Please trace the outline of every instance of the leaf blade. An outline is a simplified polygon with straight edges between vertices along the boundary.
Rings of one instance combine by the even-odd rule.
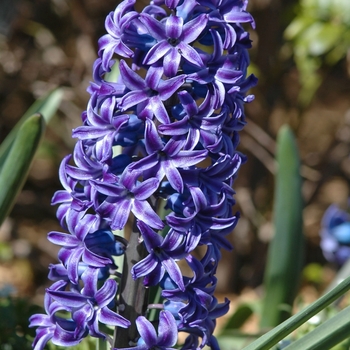
[[[43,116],[39,114],[35,114],[28,118],[20,127],[15,138],[12,146],[0,172],[0,224],[2,223],[14,205],[16,197],[23,186],[27,176],[32,161],[45,129],[45,124]]]

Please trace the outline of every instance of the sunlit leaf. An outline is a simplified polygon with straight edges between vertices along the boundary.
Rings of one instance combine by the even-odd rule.
[[[37,100],[25,113],[20,120],[3,141],[0,146],[0,169],[2,167],[14,141],[19,129],[24,122],[31,116],[36,113],[40,113],[43,117],[47,125],[52,117],[56,112],[59,105],[61,101],[63,93],[62,89],[55,89],[46,96],[42,98]]]
[[[348,307],[341,311],[333,317],[317,327],[311,332],[294,342],[285,348],[285,350],[297,350],[304,349],[302,350],[323,349],[330,349],[334,346],[338,344],[350,336],[350,307]]]
[[[45,128],[44,118],[39,114],[35,114],[27,119],[21,126],[18,131],[12,146],[0,172],[0,225],[13,207],[17,194],[19,193],[25,181],[32,161],[39,144]]]

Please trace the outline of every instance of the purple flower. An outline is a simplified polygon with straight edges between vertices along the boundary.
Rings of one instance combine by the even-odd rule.
[[[340,209],[337,205],[333,204],[325,211],[322,221],[322,227],[320,232],[321,240],[320,244],[324,255],[327,260],[341,265],[345,263],[350,257],[350,214],[346,211]]]
[[[139,117],[143,119],[150,118],[154,115],[161,123],[165,124],[170,123],[169,116],[163,102],[169,99],[180,87],[184,82],[184,76],[180,75],[163,81],[161,78],[163,74],[163,67],[159,66],[150,67],[147,72],[145,79],[143,79],[135,72],[128,67],[123,59],[120,63],[120,73],[124,83],[130,90],[127,94],[120,99],[119,106],[123,111],[128,110],[129,108],[137,106],[136,110]]]
[[[207,150],[199,150],[195,151],[181,150],[183,142],[179,142],[173,139],[169,140],[165,145],[158,134],[154,123],[150,121],[146,121],[146,127],[145,131],[146,137],[146,150],[149,155],[130,165],[129,170],[134,171],[140,171],[148,177],[153,176],[162,181],[165,174],[169,182],[174,189],[181,193],[183,192],[184,185],[179,169],[185,167],[189,167],[198,163],[206,158],[207,154]]]
[[[99,43],[99,53],[102,57],[102,66],[105,71],[109,71],[109,65],[108,63],[114,53],[118,54],[124,57],[132,57],[134,53],[122,40],[125,39],[124,30],[130,25],[130,21],[134,18],[138,16],[138,13],[134,11],[130,11],[133,7],[136,1],[134,0],[127,0],[129,1],[124,1],[118,6],[116,10],[108,15],[106,19],[106,29],[108,33],[100,38]]]
[[[178,96],[183,107],[184,111],[181,119],[170,124],[165,124],[158,127],[159,132],[164,135],[175,136],[183,136],[186,140],[183,146],[184,150],[193,150],[199,145],[203,145],[206,149],[211,150],[216,146],[220,139],[221,133],[221,126],[226,118],[225,110],[218,114],[214,114],[214,109],[211,97],[208,93],[202,104],[198,107],[195,100],[192,97],[187,91],[180,91]]]
[[[144,283],[146,285],[158,285],[164,275],[166,270],[168,274],[181,290],[185,290],[182,273],[175,260],[180,260],[188,254],[184,249],[179,249],[179,247],[185,243],[184,235],[181,234],[173,230],[167,234],[164,239],[141,221],[140,220],[137,224],[149,255],[145,258],[133,266],[131,270],[134,279],[145,276]]]
[[[94,181],[93,186],[97,191],[105,196],[105,199],[100,203],[96,209],[105,220],[109,222],[111,228],[115,230],[118,229],[123,229],[131,212],[139,219],[156,229],[160,229],[164,227],[164,225],[162,221],[152,208],[148,201],[148,200],[158,188],[159,180],[155,178],[149,178],[142,182],[138,182],[134,176],[127,176],[128,172],[125,171],[118,184]]]
[[[184,24],[183,18],[172,15],[169,16],[164,23],[158,21],[153,17],[147,14],[141,14],[141,20],[149,30],[151,35],[159,42],[151,48],[146,55],[143,61],[143,64],[152,65],[164,57],[163,62],[164,72],[166,76],[171,77],[175,76],[179,68],[181,57],[193,65],[200,67],[204,66],[202,59],[196,50],[191,46],[189,44],[196,40],[206,26],[208,19],[207,15],[203,14]]]
[[[122,255],[124,252],[124,248],[122,243],[116,241],[113,234],[108,230],[100,230],[90,233],[89,232],[94,223],[95,218],[90,215],[86,215],[79,221],[74,223],[70,221],[71,227],[70,226],[71,234],[67,234],[59,232],[53,231],[48,234],[48,238],[51,242],[62,246],[59,252],[58,256],[60,260],[67,269],[68,278],[74,283],[78,283],[79,275],[79,268],[80,258],[85,264],[99,268],[103,268],[113,262],[112,257],[114,255]]]
[[[130,326],[130,322],[115,312],[109,309],[108,305],[114,300],[117,290],[117,284],[115,280],[109,279],[105,282],[101,288],[97,290],[97,282],[99,271],[99,269],[91,268],[85,271],[82,277],[84,284],[81,294],[74,291],[56,290],[48,289],[47,292],[55,301],[71,309],[73,319],[76,323],[76,333],[87,328],[89,331],[90,335],[97,337],[106,337],[106,335],[100,331],[98,323],[101,322],[108,325],[126,328]]]
[[[115,331],[114,347],[131,345],[126,349],[143,350],[149,349],[172,350],[177,343],[177,331],[188,333],[182,349],[201,349],[207,346],[217,350],[219,346],[213,334],[217,319],[228,311],[228,299],[220,305],[214,295],[217,282],[215,274],[223,249],[233,249],[226,237],[236,225],[239,215],[233,213],[234,197],[233,182],[245,157],[238,152],[239,132],[246,123],[244,105],[254,99],[246,93],[256,82],[256,77],[247,75],[249,60],[247,51],[251,46],[249,35],[241,24],[255,22],[247,10],[247,0],[154,0],[139,13],[134,7],[136,0],[124,0],[107,16],[105,24],[107,33],[99,40],[99,56],[93,65],[93,81],[87,89],[91,96],[86,111],[82,113],[82,125],[72,131],[78,140],[72,155],[65,157],[61,164],[59,176],[64,189],[56,192],[51,203],[58,204],[57,216],[65,232],[49,232],[48,239],[61,247],[58,254],[60,263],[50,265],[49,278],[56,281],[46,292],[46,315],[34,315],[30,325],[38,327],[34,345],[36,350],[42,350],[48,340],[64,346],[78,343],[87,335],[106,338],[112,345],[112,339],[100,325],[129,328],[126,332]],[[127,300],[134,296],[136,284],[140,289],[155,286],[161,286],[164,308],[152,323],[146,317],[144,291],[138,294],[135,303]],[[326,224],[339,245],[345,246],[349,243],[344,232],[348,225],[345,220],[338,225]],[[130,243],[111,230],[123,230],[134,219]],[[122,274],[114,263],[113,257],[126,253]],[[182,259],[192,271],[189,275],[184,274],[177,263]],[[204,256],[199,260],[194,257],[197,246],[203,246]],[[64,311],[68,318],[63,318],[55,311]],[[112,310],[114,303],[119,304],[118,313]],[[120,75],[114,79],[115,68],[119,69]],[[116,278],[122,287],[118,294]],[[118,56],[128,60],[121,60],[118,67]],[[153,325],[158,323],[158,334]]]
[[[47,314],[35,314],[29,318],[30,323],[29,327],[38,327],[36,330],[36,336],[32,345],[34,350],[43,350],[47,342],[50,340],[56,345],[63,346],[73,346],[78,344],[87,334],[87,329],[81,329],[80,332],[76,332],[77,325],[75,321],[71,319],[66,319],[56,315],[57,312],[61,312],[70,311],[70,308],[66,305],[62,305],[58,303],[47,293],[45,296],[44,304],[45,310]],[[63,290],[67,283],[63,281],[59,281],[51,286],[51,290]]]
[[[139,316],[136,320],[136,325],[140,335],[140,339],[137,345],[133,347],[125,348],[125,350],[147,350],[151,349],[164,350],[175,350],[174,346],[176,345],[177,341],[177,327],[176,322],[171,312],[167,311],[161,311],[159,317],[158,335],[151,322],[147,320],[144,316]],[[117,348],[113,350],[122,350]]]

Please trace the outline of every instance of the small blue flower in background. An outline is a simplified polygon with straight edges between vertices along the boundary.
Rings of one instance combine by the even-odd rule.
[[[320,232],[321,240],[321,248],[326,259],[331,262],[340,265],[344,264],[350,257],[350,215],[347,211],[340,209],[337,205],[333,204],[326,210],[322,220],[322,227]]]

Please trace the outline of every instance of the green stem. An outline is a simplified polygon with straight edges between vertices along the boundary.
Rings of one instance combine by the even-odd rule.
[[[121,281],[120,290],[121,292],[118,310],[119,314],[127,319],[131,322],[131,326],[128,329],[116,327],[114,334],[114,348],[125,348],[130,347],[130,342],[135,342],[138,337],[138,333],[135,322],[138,316],[144,315],[147,307],[148,299],[147,291],[143,284],[143,279],[141,278],[134,280],[132,277],[130,272],[133,265],[134,265],[145,257],[147,252],[143,244],[139,244],[139,232],[136,230],[132,230],[129,243],[124,256],[123,276]]]
[[[243,350],[269,350],[274,345],[291,333],[296,329],[325,308],[340,297],[350,289],[350,277],[348,277],[332,290],[311,304],[303,310],[288,319],[244,348]]]

